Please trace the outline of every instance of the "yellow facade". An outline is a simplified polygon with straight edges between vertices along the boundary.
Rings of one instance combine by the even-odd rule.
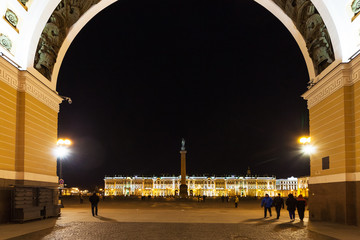
[[[317,152],[311,156],[311,176],[336,174],[354,171],[355,162],[354,149],[353,127],[354,123],[352,93],[352,87],[343,87],[329,96],[324,100],[312,108],[309,109],[310,119],[310,131],[313,143],[317,148]],[[322,158],[327,157],[328,155],[330,159],[330,169],[322,169]]]
[[[186,183],[188,187],[188,196],[198,196],[219,197],[223,196],[258,197],[262,197],[268,194],[272,197],[280,193],[284,196],[288,189],[287,187],[278,188],[278,180],[274,177],[254,177],[250,176],[244,177],[233,176],[227,177],[206,177],[186,176]],[[104,181],[105,183],[105,196],[160,196],[164,197],[169,196],[178,196],[181,182],[181,177],[105,177]],[[298,191],[303,191],[308,192],[307,185],[308,177],[303,180],[298,182],[297,178],[285,179],[281,179],[282,186],[288,186],[290,180],[293,185],[292,191],[296,197]],[[301,187],[297,184],[301,182]],[[308,194],[302,194],[306,197]]]
[[[17,91],[12,87],[0,80],[0,160],[0,169],[8,171],[15,171],[15,150],[16,128],[16,109]],[[0,71],[0,77],[4,77],[4,71]]]
[[[360,120],[359,122],[360,116],[360,83],[358,80],[358,82],[354,84],[353,88],[354,94],[354,126],[355,150],[355,170],[356,172],[360,172]]]
[[[21,71],[0,57],[0,160],[0,179],[11,181],[23,181],[24,185],[33,182],[41,182],[54,184],[57,182],[56,169],[56,157],[54,157],[52,151],[56,145],[57,135],[57,128],[58,110],[61,99],[58,95],[46,87],[30,74],[25,71]]]
[[[360,63],[360,56],[357,56],[349,62],[340,64],[325,76],[316,84],[309,89],[303,96],[308,102],[308,106],[310,117],[310,133],[313,145],[316,147],[317,151],[311,155],[311,175],[309,181],[309,201],[310,219],[317,220],[323,220],[358,225],[360,217],[359,205],[360,187],[359,189],[360,165]]]

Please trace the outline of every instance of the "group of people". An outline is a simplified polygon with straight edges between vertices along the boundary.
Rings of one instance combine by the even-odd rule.
[[[268,217],[266,216],[268,211],[271,218],[272,215],[271,208],[275,207],[277,215],[277,219],[279,219],[280,215],[281,208],[285,209],[284,208],[286,204],[289,214],[291,221],[295,221],[295,210],[297,209],[300,220],[303,221],[306,204],[306,200],[300,194],[296,200],[293,194],[289,194],[285,204],[283,199],[279,193],[273,200],[267,193],[261,202],[261,207],[264,207],[264,218]],[[92,214],[93,216],[97,216],[98,210],[98,206],[99,198],[95,192],[89,199],[91,204]],[[237,208],[240,199],[236,196],[235,201],[235,208]],[[205,202],[205,197],[204,200]]]
[[[272,216],[271,207],[275,207],[277,215],[277,219],[279,219],[280,215],[281,208],[285,209],[285,204],[286,204],[289,214],[291,221],[295,221],[295,210],[297,209],[298,214],[301,221],[303,221],[306,204],[306,200],[304,199],[302,195],[299,195],[297,199],[292,195],[294,194],[289,194],[284,205],[284,201],[280,194],[278,194],[278,196],[273,199],[267,194],[264,197],[261,202],[261,207],[264,207],[264,218],[268,217],[267,216],[267,212],[269,212],[270,217]]]

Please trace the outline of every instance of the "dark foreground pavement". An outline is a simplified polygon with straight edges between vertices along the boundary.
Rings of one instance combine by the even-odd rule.
[[[342,239],[359,239],[360,229],[356,227],[317,222],[309,223],[307,218],[302,222],[297,219],[291,223],[286,210],[283,210],[279,221],[275,217],[263,218],[263,211],[260,207],[258,201],[241,201],[239,208],[234,208],[233,203],[224,203],[217,201],[209,201],[205,203],[200,203],[193,201],[176,201],[172,200],[166,201],[151,200],[147,201],[130,200],[108,201],[99,203],[99,217],[92,217],[89,204],[85,202],[81,205],[74,202],[65,202],[61,217],[43,220],[27,222],[22,224],[8,224],[0,225],[0,239],[7,239],[220,239],[312,239],[319,240]]]

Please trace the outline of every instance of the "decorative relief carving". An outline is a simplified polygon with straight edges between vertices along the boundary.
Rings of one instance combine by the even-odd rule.
[[[28,7],[26,5],[29,0],[17,0],[26,11],[28,10]]]
[[[18,91],[23,92],[25,92],[29,94],[50,108],[56,111],[57,112],[59,112],[59,105],[62,101],[62,99],[56,94],[50,90],[41,86],[40,86],[35,82],[38,80],[33,80],[29,78],[21,77],[23,78],[20,78],[18,87]]]
[[[309,98],[308,101],[308,107],[309,109],[314,106],[318,103],[323,100],[330,95],[339,89],[343,86],[344,86],[344,80],[341,76],[340,78],[335,79],[329,83],[327,87],[324,88],[319,92],[315,95]]]
[[[26,6],[26,3],[30,0],[19,0],[23,6]]]
[[[5,66],[0,60],[0,81],[1,81],[10,86],[16,90],[20,92],[25,92],[29,94],[50,108],[59,113],[59,104],[64,100],[54,92],[41,84],[38,80],[29,74],[25,71],[20,71],[18,75],[10,70],[6,64],[10,64],[4,60]]]
[[[351,5],[352,12],[355,14],[353,15],[355,15],[360,12],[360,0],[354,0]]]
[[[4,17],[5,17],[6,20],[16,29],[18,22],[18,18],[17,16],[12,10],[8,9],[7,10]]]
[[[49,19],[41,35],[37,48],[35,57],[34,66],[39,72],[49,80],[51,80],[52,71],[54,66],[56,62],[57,56],[62,44],[66,37],[68,33],[71,26],[78,21],[78,20],[89,8],[95,4],[96,4],[101,0],[62,0],[56,8]]]
[[[18,87],[18,82],[16,76],[13,76],[0,65],[0,81],[2,81],[15,89],[19,88]]]
[[[313,4],[310,0],[273,0],[292,20],[299,31],[305,40],[309,55],[313,62],[315,70],[316,75],[319,74],[335,60],[334,53],[330,37],[325,24],[317,10]]]
[[[12,47],[12,42],[9,37],[5,35],[0,33],[0,45],[4,47],[4,48],[10,52]]]

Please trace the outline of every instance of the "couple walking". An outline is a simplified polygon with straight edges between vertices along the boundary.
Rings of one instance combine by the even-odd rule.
[[[289,215],[292,222],[293,221],[295,220],[295,210],[297,209],[298,214],[301,221],[303,221],[306,204],[306,200],[304,199],[302,195],[299,195],[297,199],[294,198],[293,194],[289,194],[288,197],[287,201],[286,199],[287,210],[289,211]]]
[[[303,195],[299,195],[298,199],[296,200],[292,194],[289,194],[287,199],[286,202],[287,209],[289,213],[290,218],[292,221],[295,220],[295,210],[297,209],[300,220],[303,221],[306,203],[306,200],[301,196]],[[274,198],[274,200],[267,194],[266,194],[261,203],[261,207],[264,207],[264,218],[268,217],[267,216],[267,212],[269,212],[270,217],[272,216],[271,209],[272,206],[274,206],[276,210],[277,215],[277,219],[279,219],[280,215],[281,208],[285,209],[284,208],[284,200],[282,199],[280,194],[278,194],[278,196]]]

